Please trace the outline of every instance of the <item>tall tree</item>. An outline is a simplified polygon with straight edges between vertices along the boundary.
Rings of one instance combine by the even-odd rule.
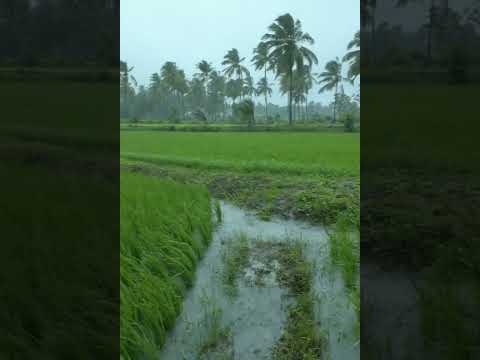
[[[292,113],[292,106],[294,85],[293,82],[293,72],[295,68],[299,69],[303,69],[306,61],[310,69],[314,64],[318,64],[318,60],[315,54],[303,44],[313,45],[314,40],[309,34],[302,31],[302,25],[300,20],[296,20],[288,13],[277,18],[274,23],[269,26],[269,33],[265,34],[262,38],[269,52],[269,57],[276,69],[277,75],[286,74],[289,80],[289,98],[288,102],[289,114],[289,123],[291,126],[293,122]]]
[[[309,119],[308,114],[308,95],[313,86],[315,79],[311,69],[309,67],[305,66],[304,67],[302,74],[302,83],[304,96],[305,106],[305,115],[307,121]]]
[[[197,64],[197,68],[200,72],[196,74],[195,74],[202,82],[205,88],[207,87],[207,83],[209,79],[210,74],[213,70],[211,64],[204,60],[203,60]]]
[[[272,90],[269,85],[267,75],[267,71],[273,69],[274,65],[271,60],[269,56],[269,50],[267,46],[264,42],[260,42],[258,46],[254,50],[254,55],[252,59],[252,62],[256,70],[264,69],[264,78],[257,83],[257,87],[256,91],[257,95],[265,95],[265,121],[268,117],[268,96],[271,96]]]
[[[272,93],[272,89],[269,85],[268,81],[266,77],[262,78],[262,80],[261,78],[257,84],[256,93],[259,96],[263,95],[265,99],[265,121],[267,121],[268,117],[268,98]]]
[[[343,77],[342,72],[342,64],[338,58],[334,60],[330,61],[326,64],[324,72],[320,73],[318,76],[318,80],[319,84],[323,85],[320,89],[320,93],[328,91],[334,90],[334,100],[333,119],[333,123],[336,121],[337,99],[339,88],[343,81],[348,79]]]
[[[182,70],[177,70],[175,78],[174,88],[180,100],[181,111],[182,117],[182,121],[185,117],[185,103],[184,98],[187,93],[188,95],[189,89],[188,82],[184,71]]]
[[[343,58],[343,62],[347,62],[349,64],[349,68],[347,77],[353,81],[360,75],[360,31],[357,31],[354,36],[353,40],[348,43],[347,49],[348,51]]]
[[[242,81],[239,79],[231,79],[227,81],[226,86],[226,96],[232,99],[232,106],[235,105],[235,100],[241,96],[242,88]]]
[[[247,76],[250,74],[248,70],[242,63],[246,58],[241,58],[237,49],[233,48],[225,55],[222,65],[225,66],[224,71],[225,75],[229,78],[232,78],[235,73],[242,83],[242,89],[243,87],[243,75]],[[241,94],[241,98],[242,96],[244,94]]]
[[[133,89],[131,83],[135,86],[137,85],[136,79],[131,74],[134,68],[128,66],[127,62],[120,60],[120,91],[122,98],[124,106],[124,110],[128,112],[129,95],[132,93]]]
[[[208,108],[209,112],[213,115],[214,120],[217,120],[217,115],[220,111],[224,112],[225,83],[225,79],[223,76],[219,75],[217,71],[213,70],[210,74],[210,79],[208,85]]]
[[[255,88],[253,79],[251,75],[249,74],[248,74],[245,79],[243,83],[242,89],[242,93],[243,95],[247,95],[248,97],[252,97],[255,93]]]
[[[173,62],[168,61],[162,66],[161,71],[161,79],[167,86],[170,91],[173,92],[175,91],[175,87],[177,79],[177,73],[178,69],[175,63]]]

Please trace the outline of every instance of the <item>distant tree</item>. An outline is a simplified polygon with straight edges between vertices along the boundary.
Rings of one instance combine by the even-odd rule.
[[[247,95],[248,97],[252,97],[255,93],[255,88],[252,76],[249,74],[248,74],[245,79],[243,83],[242,91],[243,95]]]
[[[348,52],[346,54],[343,58],[343,62],[347,62],[349,64],[349,68],[347,77],[353,81],[360,75],[360,31],[357,31],[354,36],[354,40],[350,41],[347,47]]]
[[[240,79],[231,79],[227,81],[226,86],[226,96],[232,99],[232,104],[235,104],[235,100],[241,96],[242,88],[242,82],[244,82]]]
[[[307,121],[309,117],[308,114],[308,95],[310,91],[313,87],[315,80],[314,76],[312,72],[312,69],[307,66],[304,66],[303,72],[301,74],[301,84],[303,92],[305,105],[305,117]]]
[[[337,100],[338,91],[340,86],[344,80],[350,80],[343,77],[342,72],[342,64],[337,57],[335,60],[330,61],[326,64],[324,72],[320,73],[318,76],[318,81],[320,85],[324,85],[320,88],[319,92],[322,93],[322,92],[334,90],[334,97],[335,97],[333,109],[333,122],[337,121],[336,120]]]
[[[135,78],[131,74],[134,68],[128,66],[127,62],[123,61],[120,61],[120,92],[124,110],[128,116],[129,102],[130,95],[134,95],[134,90],[132,86],[137,86],[137,82]]]
[[[269,86],[268,81],[266,77],[262,78],[262,80],[261,78],[257,84],[256,93],[259,97],[263,95],[265,99],[265,122],[268,118],[268,97],[272,95],[272,88]]]
[[[195,74],[200,80],[203,84],[205,88],[206,89],[210,74],[213,70],[212,65],[205,60],[203,60],[197,64],[197,68],[200,72],[196,74]]]
[[[225,56],[222,65],[225,66],[224,71],[225,75],[231,80],[235,73],[242,84],[241,88],[243,88],[243,76],[251,75],[248,70],[242,63],[245,59],[240,57],[238,50],[234,48],[235,49],[231,49]],[[240,96],[242,99],[243,95],[241,92]]]
[[[254,102],[250,99],[246,99],[241,102],[238,106],[238,111],[240,115],[241,120],[245,122],[247,122],[248,126],[251,126],[255,124],[255,118],[254,114],[255,110],[255,106]]]
[[[193,116],[195,119],[203,122],[206,123],[208,122],[208,118],[206,113],[201,109],[198,109],[193,112]]]
[[[185,115],[185,106],[184,97],[188,94],[189,90],[189,87],[187,79],[184,71],[182,70],[177,70],[175,78],[174,87],[174,89],[178,96],[180,100],[182,119],[184,119]]]
[[[274,65],[271,60],[269,56],[269,50],[267,46],[263,41],[254,49],[254,55],[252,61],[254,65],[256,70],[264,69],[264,78],[257,83],[257,87],[256,91],[257,95],[265,95],[265,120],[269,119],[268,118],[268,96],[271,96],[272,90],[269,86],[267,75],[267,71],[274,69]]]
[[[182,70],[178,69],[177,65],[173,62],[168,61],[164,64],[161,69],[161,75],[160,73],[161,80],[166,86],[170,94],[174,98],[182,112],[182,116],[184,115],[183,102],[183,97],[188,91],[188,86],[185,74]],[[170,110],[170,113],[175,113],[175,121],[178,117],[178,110],[176,107],[172,107],[176,111]]]
[[[215,121],[217,118],[217,114],[223,110],[224,111],[225,86],[225,78],[217,73],[219,72],[213,70],[210,74],[210,79],[208,85],[208,102],[207,106],[210,112],[213,116]]]
[[[204,84],[200,78],[196,77],[195,77],[190,81],[189,88],[189,92],[188,97],[189,95],[190,106],[194,109],[202,107],[203,105],[206,101],[207,97],[205,89]]]
[[[350,113],[346,113],[346,114],[343,121],[344,125],[344,131],[347,132],[353,132],[355,129],[355,121],[353,115]]]
[[[293,121],[292,107],[294,86],[293,81],[293,72],[295,68],[299,69],[303,69],[306,61],[310,69],[314,64],[318,64],[318,60],[315,54],[302,44],[313,44],[314,40],[309,34],[302,31],[302,25],[300,20],[296,20],[288,13],[278,17],[275,21],[269,28],[269,33],[265,34],[262,38],[269,52],[269,59],[274,65],[278,76],[282,74],[286,75],[289,80],[289,98],[288,102],[289,124],[292,125]]]

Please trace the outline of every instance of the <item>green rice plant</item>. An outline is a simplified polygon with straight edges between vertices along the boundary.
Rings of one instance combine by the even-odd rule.
[[[333,230],[329,235],[330,251],[330,257],[333,263],[341,268],[342,274],[345,284],[348,289],[353,289],[357,286],[359,273],[360,250],[359,235],[358,230],[354,231],[351,227],[351,222],[348,217],[340,216]]]
[[[360,337],[360,296],[359,279],[360,251],[359,228],[357,227],[352,229],[352,218],[351,214],[345,213],[339,217],[333,231],[329,234],[330,254],[330,258],[333,264],[340,267],[343,279],[348,293],[348,297],[355,310],[356,315],[355,330],[355,334],[358,340]]]
[[[318,330],[314,312],[315,294],[312,288],[313,264],[306,260],[304,253],[304,245],[300,240],[294,241],[289,239],[287,242],[282,244],[279,261],[281,265],[281,270],[279,274],[279,280],[282,285],[288,288],[290,295],[295,298],[295,303],[288,308],[288,319],[284,330],[280,338],[275,346],[272,350],[272,359],[278,360],[297,359],[317,359],[322,358],[325,354],[326,336],[323,332]]]
[[[247,237],[244,233],[241,233],[236,236],[228,240],[222,253],[223,267],[223,282],[229,295],[234,296],[237,294],[236,282],[237,276],[241,270],[245,268],[249,260],[250,249]]]
[[[206,133],[198,133],[146,131],[121,131],[120,136],[122,157],[137,158],[159,163],[189,167],[196,167],[209,170],[235,170],[247,172],[266,172],[296,175],[358,175],[360,167],[360,137],[358,133],[243,133],[236,132]]]
[[[210,359],[211,352],[216,354],[215,359],[221,358],[222,359],[230,359],[229,355],[231,344],[231,331],[229,327],[224,327],[222,324],[223,316],[223,312],[215,300],[207,296],[203,295],[202,300],[203,314],[203,318],[200,325],[202,328],[202,338],[199,345],[199,353],[201,358]]]
[[[121,355],[125,359],[152,358],[164,342],[167,330],[173,326],[181,308],[182,299],[186,288],[192,284],[196,263],[211,239],[212,225],[211,200],[205,188],[178,184],[144,176],[140,174],[121,173],[120,244]]]

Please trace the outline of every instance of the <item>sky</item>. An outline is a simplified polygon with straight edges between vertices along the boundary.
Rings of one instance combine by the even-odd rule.
[[[327,62],[337,57],[342,58],[346,51],[346,47],[360,27],[359,0],[339,0],[331,1],[307,0],[123,0],[121,8],[121,59],[128,62],[129,66],[134,66],[133,74],[140,84],[147,85],[151,74],[160,71],[161,65],[167,61],[176,62],[177,66],[184,70],[189,78],[197,72],[196,64],[204,59],[210,62],[218,70],[222,69],[221,63],[228,50],[237,47],[242,57],[246,57],[245,64],[253,75],[255,83],[264,75],[260,72],[256,72],[250,62],[253,50],[267,31],[268,26],[279,16],[288,12],[296,19],[300,19],[303,25],[303,30],[314,38],[315,44],[309,47],[316,53],[320,64],[313,69],[314,73],[320,73]],[[316,85],[309,95],[309,100],[319,101],[326,105],[333,100],[333,93],[318,94],[319,85]],[[287,105],[287,96],[281,96],[275,85],[271,102],[280,105]],[[350,86],[345,86],[345,92],[350,95],[355,90]],[[273,81],[273,76],[271,72],[268,80]]]

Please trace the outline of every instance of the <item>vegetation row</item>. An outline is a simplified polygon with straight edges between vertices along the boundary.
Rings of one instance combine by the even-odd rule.
[[[211,199],[206,189],[195,186],[181,185],[138,174],[121,173],[120,268],[121,340],[121,356],[125,359],[153,358],[165,339],[166,331],[173,326],[180,311],[183,297],[187,288],[192,284],[196,263],[211,239],[212,227]]]

